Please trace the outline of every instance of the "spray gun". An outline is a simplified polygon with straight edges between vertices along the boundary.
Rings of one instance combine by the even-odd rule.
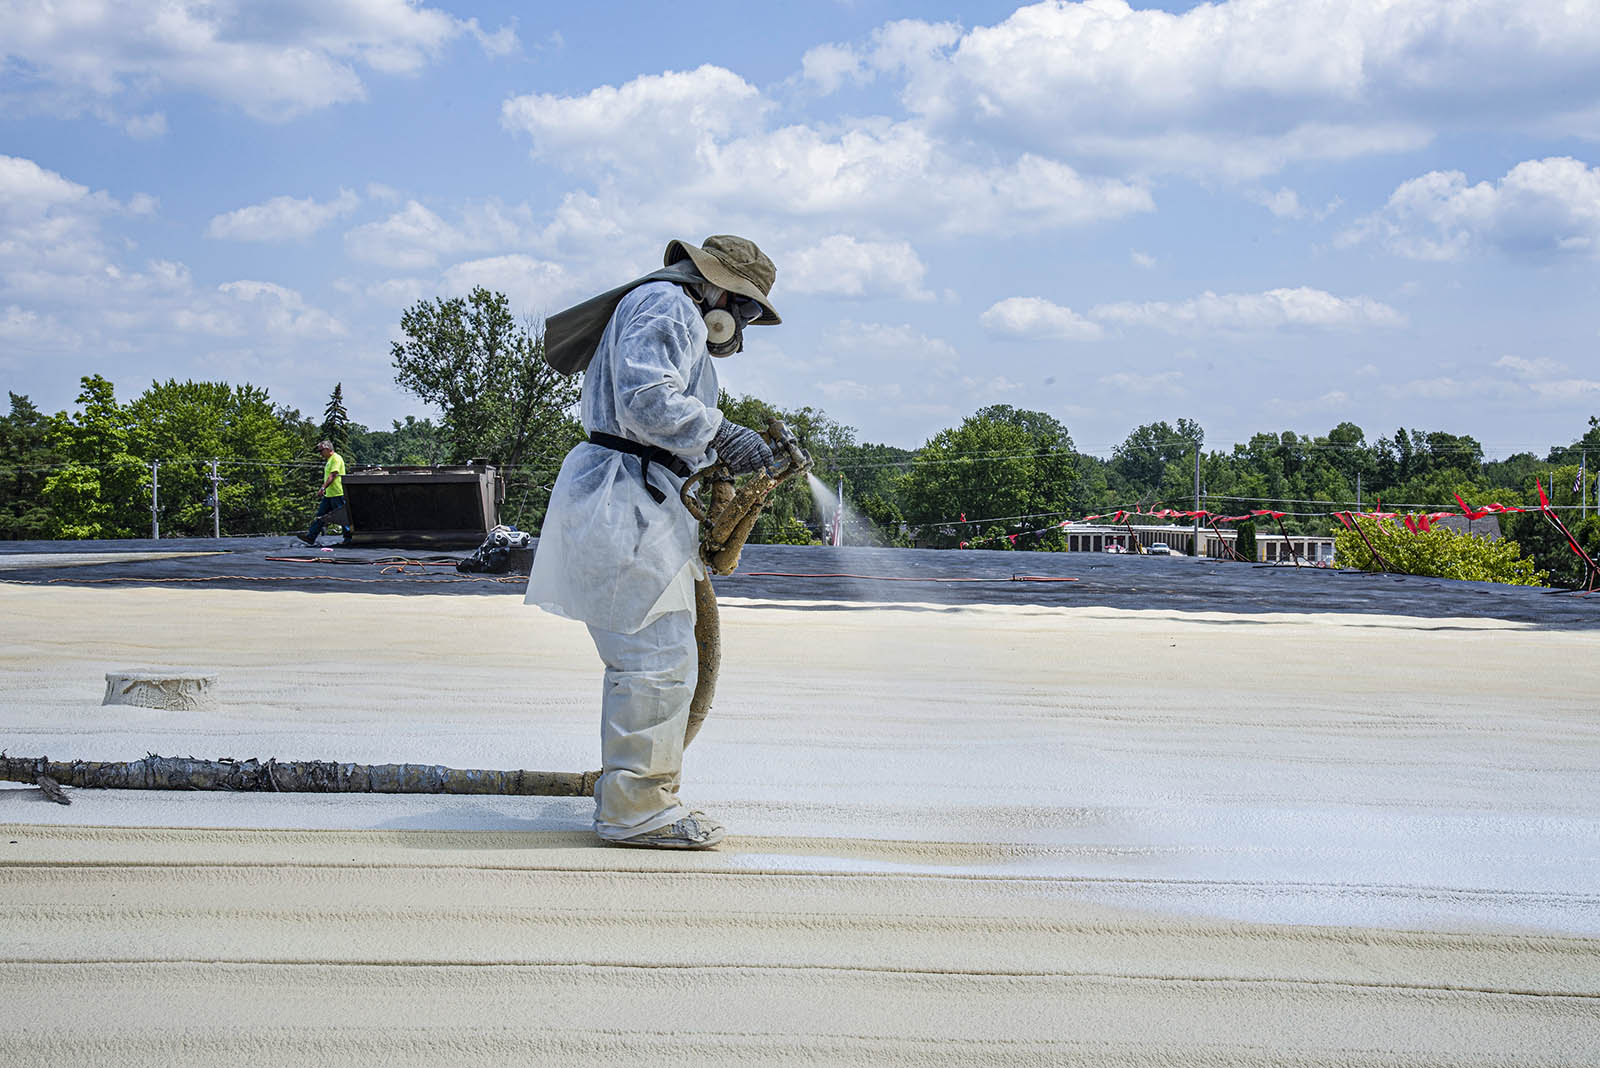
[[[684,742],[686,746],[695,738],[712,705],[721,657],[720,616],[710,574],[729,575],[737,568],[742,548],[772,493],[782,482],[811,470],[812,459],[797,438],[780,419],[773,417],[762,435],[773,451],[774,461],[764,470],[755,471],[738,483],[727,466],[718,461],[690,476],[684,483],[679,498],[701,526],[700,553],[709,574],[695,582],[695,634],[698,662],[697,682],[691,701]]]
[[[735,571],[744,544],[772,493],[782,482],[811,470],[813,461],[796,436],[780,419],[772,417],[762,435],[772,449],[774,460],[765,471],[758,471],[738,483],[724,463],[716,462],[692,475],[684,482],[680,495],[683,504],[701,524],[701,553],[704,563],[714,574],[727,575]]]
[[[768,475],[779,483],[796,474],[811,470],[813,461],[792,431],[780,419],[773,417],[769,422],[766,432],[763,436],[772,448],[775,462],[768,467]]]

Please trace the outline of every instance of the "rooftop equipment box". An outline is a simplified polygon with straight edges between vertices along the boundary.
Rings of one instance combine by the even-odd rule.
[[[479,546],[498,521],[498,506],[504,500],[504,483],[494,467],[475,462],[469,465],[436,467],[406,466],[364,468],[344,475],[343,479],[354,544],[408,546]]]

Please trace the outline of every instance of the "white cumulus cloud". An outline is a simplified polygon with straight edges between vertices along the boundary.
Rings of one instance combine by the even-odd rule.
[[[408,200],[404,207],[379,222],[364,224],[347,231],[344,237],[346,252],[353,258],[406,272],[435,266],[442,260],[471,253],[494,252],[527,245],[535,239],[531,210],[525,205],[507,206],[495,200],[469,203],[459,211],[457,221],[449,221],[416,200]]]
[[[1183,376],[1181,371],[1167,371],[1150,374],[1139,374],[1128,372],[1119,372],[1098,378],[1099,383],[1120,391],[1138,393],[1171,393],[1178,392]]]
[[[32,309],[11,305],[0,311],[0,340],[4,341],[7,349],[68,351],[74,349],[83,342],[79,332],[51,315],[43,315]],[[0,355],[0,365],[15,367],[16,360]]]
[[[1030,340],[1095,340],[1103,335],[1102,327],[1068,308],[1038,297],[1011,297],[995,303],[981,315],[980,322],[990,332],[1000,336]]]
[[[580,237],[591,246],[601,223],[622,232],[645,230],[696,231],[742,217],[792,224],[811,234],[823,226],[931,228],[948,234],[1007,233],[1081,225],[1153,210],[1154,201],[1143,183],[1084,174],[1062,162],[1032,153],[967,158],[962,149],[930,135],[921,124],[876,117],[849,120],[836,126],[768,125],[776,107],[755,87],[723,67],[703,66],[695,70],[640,77],[619,86],[602,86],[581,96],[533,95],[511,98],[502,107],[503,125],[530,138],[534,158],[579,174],[590,186],[568,196],[552,237]]]
[[[1088,312],[1091,319],[1133,326],[1153,327],[1175,333],[1216,330],[1261,331],[1290,327],[1323,328],[1395,327],[1404,324],[1404,317],[1394,308],[1368,297],[1342,297],[1309,287],[1275,289],[1260,293],[1217,294],[1210,291],[1184,301],[1119,302],[1097,306]]]
[[[802,58],[802,79],[823,93],[833,93],[847,83],[861,83],[869,78],[861,56],[850,48],[835,44],[826,44],[809,50]]]
[[[1264,207],[1277,218],[1296,219],[1303,217],[1306,213],[1295,191],[1281,187],[1278,191],[1257,190],[1250,194],[1250,198]]]
[[[26,158],[0,155],[0,294],[24,295],[37,300],[68,300],[104,292],[107,288],[126,289],[134,276],[114,260],[113,251],[101,231],[105,218],[120,214],[149,214],[155,207],[153,199],[138,194],[124,204],[103,191],[94,191]]]
[[[899,383],[873,384],[865,384],[853,379],[840,379],[817,383],[816,387],[829,402],[846,401],[897,401],[902,395],[903,391]]]
[[[863,357],[877,361],[890,360],[911,362],[942,374],[952,372],[958,363],[958,351],[945,340],[928,336],[909,324],[862,323],[844,319],[825,334],[825,342],[835,355],[849,359]]]
[[[1419,147],[1442,125],[1498,123],[1504,128],[1566,112],[1600,88],[1600,6],[1558,0],[1405,0],[1353,3],[1309,3],[1304,0],[1223,0],[1176,13],[1115,0],[1047,1],[1021,7],[995,25],[956,32],[949,25],[903,21],[882,28],[862,47],[833,46],[816,62],[818,84],[839,80],[841,71],[889,71],[901,77],[903,104],[935,128],[1010,143],[1043,155],[1122,160],[1136,167],[1218,173],[1244,178],[1272,173],[1295,161],[1340,159]]]
[[[336,199],[321,203],[312,198],[275,197],[263,203],[249,206],[215,216],[209,222],[206,233],[209,237],[235,240],[269,242],[304,240],[340,216],[353,210],[359,203],[359,197],[353,191],[342,189]]]
[[[1567,370],[1567,365],[1559,361],[1544,357],[1529,359],[1512,355],[1506,355],[1495,361],[1493,366],[1511,371],[1519,376],[1549,378]]]
[[[932,293],[924,288],[925,266],[909,242],[860,241],[848,235],[834,234],[809,247],[787,253],[781,256],[783,289],[800,293],[852,297],[891,297],[916,300],[932,300]]]
[[[1570,402],[1600,391],[1600,381],[1573,377],[1566,363],[1546,357],[1530,359],[1508,354],[1496,360],[1492,366],[1511,372],[1528,391],[1543,399],[1558,402]]]
[[[218,290],[243,304],[253,306],[268,332],[281,337],[317,339],[343,336],[346,332],[344,325],[323,310],[308,305],[299,292],[273,283],[250,280],[240,280],[219,285]]]
[[[537,156],[571,169],[600,162],[623,171],[651,171],[659,159],[685,153],[691,156],[679,166],[694,166],[696,153],[711,151],[718,142],[760,120],[761,113],[770,107],[755,87],[731,71],[710,64],[693,70],[641,76],[620,86],[601,86],[579,97],[535,93],[508,99],[502,104],[501,117],[506,128],[530,135]]]
[[[114,113],[124,100],[134,101],[159,92],[196,92],[232,105],[259,119],[280,120],[364,96],[362,69],[383,74],[412,74],[433,61],[453,38],[471,34],[489,55],[503,55],[516,49],[514,29],[483,30],[474,18],[463,20],[414,0],[289,0],[268,4],[199,0],[72,0],[55,4],[6,0],[0,3],[0,58],[29,72],[31,106],[56,114]],[[158,115],[124,120],[135,137],[159,132],[165,122]]]
[[[1520,162],[1496,182],[1483,181],[1470,185],[1461,171],[1434,171],[1403,183],[1393,193],[1382,210],[1362,220],[1339,238],[1343,245],[1373,240],[1397,255],[1413,259],[1441,261],[1458,259],[1479,248],[1535,258],[1575,256],[1600,258],[1600,169],[1566,156]]]
[[[581,296],[572,278],[561,265],[536,259],[525,254],[509,254],[456,263],[441,275],[441,288],[448,294],[464,295],[477,286],[505,294],[515,314],[542,316],[559,310],[572,298]]]

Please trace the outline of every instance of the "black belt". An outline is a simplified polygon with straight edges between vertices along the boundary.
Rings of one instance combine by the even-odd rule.
[[[588,442],[613,450],[638,456],[641,460],[641,477],[647,491],[656,503],[662,503],[666,496],[647,479],[651,463],[659,463],[682,478],[687,478],[692,472],[687,463],[670,451],[602,432],[591,431],[588,436]]]

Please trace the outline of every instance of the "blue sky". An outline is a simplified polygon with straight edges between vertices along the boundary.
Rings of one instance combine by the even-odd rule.
[[[263,3],[0,3],[0,382],[50,411],[72,407],[79,375],[105,374],[125,398],[166,377],[250,381],[309,413],[342,381],[352,417],[372,427],[427,410],[394,387],[388,349],[406,305],[481,284],[507,292],[519,314],[539,317],[654,267],[667,240],[732,231],[755,239],[776,259],[782,328],[752,330],[745,353],[718,364],[726,387],[787,406],[816,405],[873,440],[911,447],[987,403],[1040,409],[1063,420],[1081,448],[1105,454],[1139,423],[1193,417],[1216,449],[1265,429],[1318,433],[1349,419],[1375,438],[1402,425],[1475,434],[1495,457],[1575,439],[1600,407],[1600,6],[1543,0],[1233,0],[1219,4],[822,2],[800,5],[608,3],[542,6],[355,0]]]

